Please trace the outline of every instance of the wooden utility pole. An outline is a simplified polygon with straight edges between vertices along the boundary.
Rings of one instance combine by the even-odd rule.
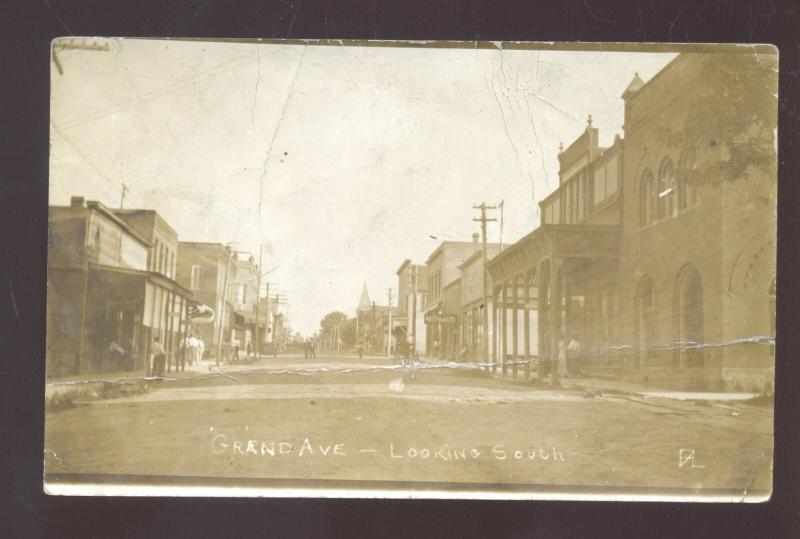
[[[257,272],[258,272],[257,281],[256,302],[255,325],[255,345],[254,349],[256,358],[260,357],[260,338],[259,324],[260,320],[261,292],[262,263],[263,247],[261,243],[259,246],[259,260]]]
[[[388,290],[387,288],[388,300],[388,333],[387,352],[387,356],[391,356],[392,334],[392,309],[393,291],[390,287]]]
[[[473,221],[481,223],[482,239],[483,278],[482,282],[483,292],[483,329],[484,337],[483,342],[484,356],[484,360],[488,362],[489,356],[489,343],[488,312],[489,308],[488,301],[488,284],[487,265],[488,261],[487,246],[487,222],[496,221],[498,219],[487,217],[487,210],[498,209],[496,205],[488,205],[484,202],[478,205],[473,205],[473,209],[480,209],[480,217],[472,219]]]
[[[227,300],[228,276],[231,259],[233,255],[233,251],[226,247],[227,253],[222,292],[222,298],[221,311],[219,314],[219,327],[216,360],[216,366],[220,365],[222,349],[222,343],[224,327],[224,316]]]
[[[412,286],[411,286],[413,294],[412,301],[412,319],[411,344],[412,349],[411,352],[411,357],[416,357],[416,341],[417,333],[416,329],[417,315],[417,289],[418,285],[417,281],[418,279],[417,266],[412,263],[410,277]]]

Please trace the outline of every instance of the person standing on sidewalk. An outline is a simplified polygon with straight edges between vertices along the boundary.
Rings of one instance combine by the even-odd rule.
[[[198,344],[198,340],[194,334],[191,334],[187,341],[186,347],[188,351],[189,357],[189,365],[197,365],[198,361],[197,362]]]
[[[166,353],[163,347],[160,343],[160,338],[156,336],[151,346],[151,351],[153,370],[152,374],[156,377],[163,377],[166,360]]]
[[[196,362],[198,366],[203,359],[204,355],[204,343],[202,339],[202,338],[197,337],[196,339],[197,343]]]
[[[582,360],[580,356],[581,352],[581,346],[580,342],[574,334],[573,334],[567,345],[567,353],[568,369],[571,375],[576,376],[581,376],[581,365],[580,363]]]
[[[558,364],[554,367],[558,370],[560,377],[568,377],[568,372],[567,353],[565,340],[562,336],[558,343]]]

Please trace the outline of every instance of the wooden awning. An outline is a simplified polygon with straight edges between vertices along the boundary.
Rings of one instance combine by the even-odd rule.
[[[537,268],[541,261],[550,258],[582,258],[599,259],[618,258],[621,235],[621,227],[617,225],[543,225],[504,250],[488,262],[487,267],[493,281],[498,282],[510,279]]]

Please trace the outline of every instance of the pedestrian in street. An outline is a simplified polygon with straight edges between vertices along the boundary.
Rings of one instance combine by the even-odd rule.
[[[247,341],[246,346],[246,355],[249,359],[252,355],[252,349],[251,342],[249,341]]]
[[[166,353],[160,342],[160,338],[156,335],[151,346],[151,353],[153,369],[152,372],[153,376],[163,378],[166,360]]]

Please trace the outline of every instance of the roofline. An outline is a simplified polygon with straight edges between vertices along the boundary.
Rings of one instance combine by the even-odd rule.
[[[152,246],[152,243],[136,231],[126,222],[114,214],[112,210],[107,207],[100,202],[95,200],[86,201],[86,209],[93,210],[110,219],[116,224],[125,230],[128,234],[148,248]]]
[[[461,280],[460,276],[459,278],[454,279],[454,280],[444,286],[443,289],[444,290],[453,286],[457,284],[460,284]]]
[[[399,275],[402,271],[404,267],[410,264],[411,264],[411,259],[405,259],[401,264],[397,271],[396,270],[396,275]]]
[[[450,245],[475,245],[474,241],[456,241],[448,240],[443,242],[431,253],[425,263],[425,264],[429,264],[431,260],[438,256],[445,246]]]
[[[627,100],[635,101],[647,88],[654,81],[660,78],[664,73],[670,69],[680,60],[681,60],[691,53],[679,52],[676,56],[654,75],[649,80],[645,81],[642,87],[637,91],[631,94]],[[695,53],[698,54],[705,54],[703,53]]]
[[[483,253],[482,247],[474,253],[467,258],[460,264],[457,267],[457,269],[461,269],[470,263],[476,258]],[[496,243],[486,243],[487,249],[487,257],[488,255],[488,247],[495,247],[500,248],[501,244],[498,242]]]
[[[133,209],[111,209],[116,214],[133,214],[137,213],[154,214],[156,220],[161,222],[165,227],[177,237],[179,237],[178,233],[166,220],[163,216],[161,216],[157,210],[151,209],[131,208]]]

